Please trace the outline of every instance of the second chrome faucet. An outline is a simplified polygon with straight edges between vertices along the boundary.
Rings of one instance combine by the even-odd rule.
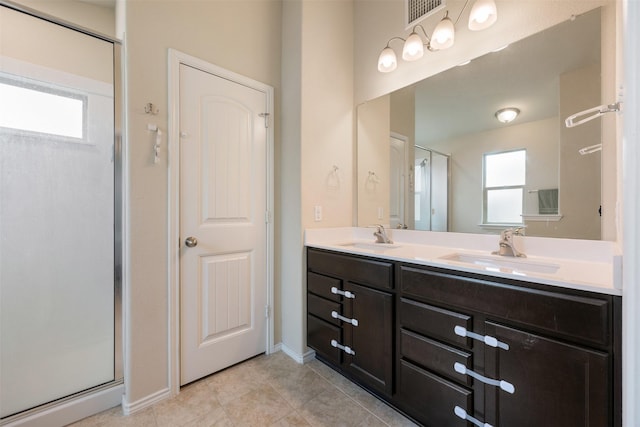
[[[513,238],[514,235],[522,235],[523,227],[517,228],[510,228],[502,231],[500,235],[499,246],[499,250],[491,253],[493,254],[503,256],[521,257],[525,258],[527,256],[525,254],[517,250],[514,243]]]

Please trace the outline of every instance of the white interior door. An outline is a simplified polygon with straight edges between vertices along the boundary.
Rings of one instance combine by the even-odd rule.
[[[180,160],[180,282],[181,385],[185,384],[263,352],[266,348],[267,244],[267,156],[265,119],[260,115],[268,110],[266,93],[182,64],[179,70],[180,88],[179,92]],[[190,247],[185,243],[188,238],[198,243]]]

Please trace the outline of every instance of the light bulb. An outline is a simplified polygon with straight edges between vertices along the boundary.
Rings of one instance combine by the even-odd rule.
[[[407,61],[414,61],[419,59],[423,56],[424,52],[423,41],[417,33],[413,32],[407,39],[404,45],[403,50],[402,58]]]
[[[454,44],[455,35],[455,31],[453,23],[446,15],[435,28],[432,35],[431,40],[431,46],[433,49],[440,50],[446,49],[450,47]]]
[[[471,30],[476,31],[486,29],[495,23],[497,19],[497,9],[494,0],[477,0],[472,7],[471,11],[470,11],[468,27]]]
[[[397,61],[395,53],[391,47],[387,46],[381,53],[378,60],[378,71],[385,73],[393,71],[397,68]]]

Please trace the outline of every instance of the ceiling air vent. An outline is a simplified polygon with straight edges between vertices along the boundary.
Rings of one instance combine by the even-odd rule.
[[[446,0],[405,0],[405,27],[408,29],[414,25],[415,25],[427,17],[446,7]]]

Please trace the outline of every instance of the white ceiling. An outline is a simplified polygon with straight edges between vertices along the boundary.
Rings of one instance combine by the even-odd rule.
[[[522,113],[512,124],[519,124],[558,115],[558,76],[564,72],[580,68],[588,64],[600,61],[600,12],[596,10],[583,15],[513,44],[501,51],[489,54],[474,60],[470,64],[453,68],[414,85],[416,105],[416,144],[428,146],[436,142],[474,132],[483,131],[502,126],[495,118],[495,111],[505,107],[518,107]]]

